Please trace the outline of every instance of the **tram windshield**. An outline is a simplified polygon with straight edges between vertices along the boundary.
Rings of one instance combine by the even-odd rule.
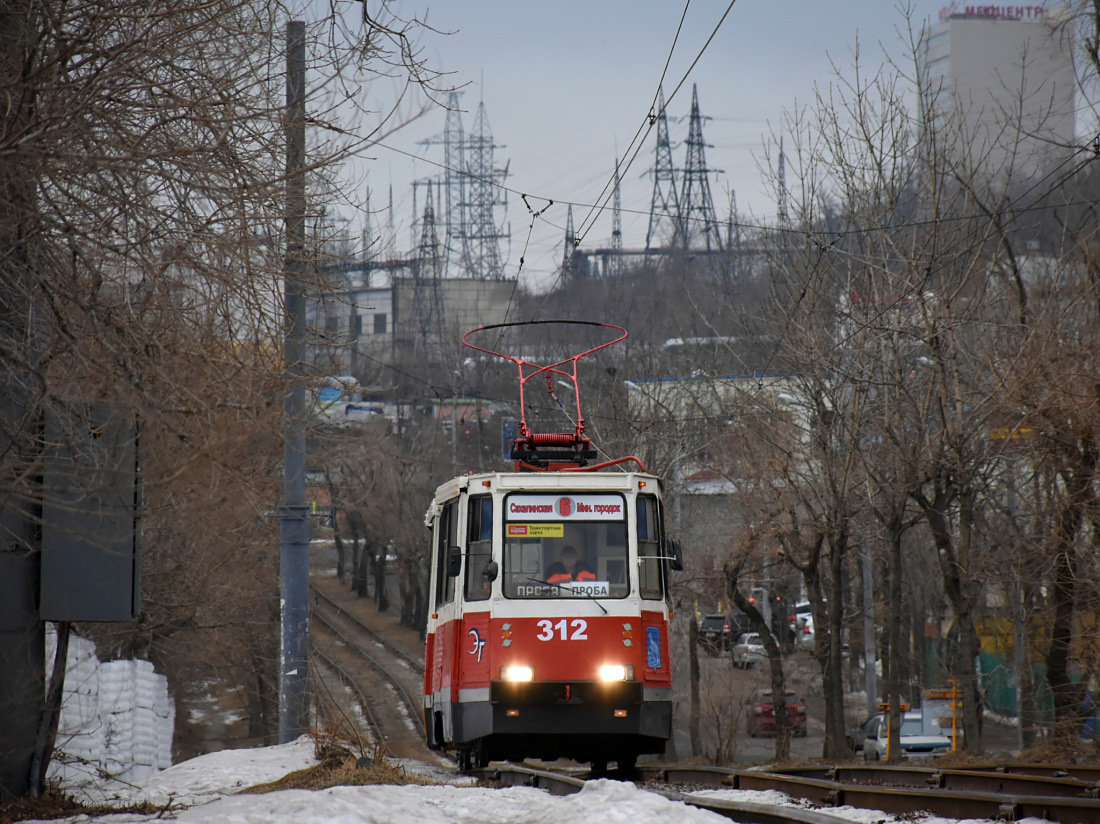
[[[514,494],[507,498],[505,504],[503,586],[504,595],[509,598],[626,598],[630,590],[627,559],[627,528],[625,499],[620,494],[586,494],[568,495]]]

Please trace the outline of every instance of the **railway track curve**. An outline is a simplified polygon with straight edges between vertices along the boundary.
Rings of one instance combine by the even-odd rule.
[[[998,767],[959,770],[930,767],[840,767],[774,771],[707,767],[668,767],[647,772],[649,779],[676,785],[708,786],[716,789],[779,790],[796,799],[804,799],[822,808],[848,806],[897,814],[930,813],[947,818],[1015,821],[1026,818],[1037,818],[1067,824],[1100,824],[1100,801],[1097,782],[1055,773],[1066,771],[1056,766],[1047,768],[1048,775],[1017,773]]]
[[[389,755],[439,763],[439,758],[426,747],[419,689],[422,677],[417,665],[405,652],[388,641],[323,594],[315,591],[311,633],[311,641],[315,655],[353,691],[371,740],[377,745],[383,745]],[[337,692],[329,687],[329,694]]]
[[[942,768],[935,766],[845,765],[776,770],[694,766],[646,766],[630,776],[610,776],[636,779],[643,787],[694,806],[705,808],[734,821],[799,822],[806,824],[835,824],[842,819],[828,813],[831,807],[848,806],[899,815],[925,813],[956,819],[1018,820],[1030,817],[1063,823],[1100,824],[1100,768],[1066,765],[992,764],[965,768]],[[373,658],[389,678],[405,684],[403,703],[417,725],[418,744],[424,750],[419,697],[423,674],[422,663],[321,592],[315,591],[315,616],[320,623],[336,624],[334,638],[365,661]],[[540,770],[527,765],[495,762],[489,768],[469,772],[488,786],[532,785],[557,795],[580,791],[587,776],[583,771]],[[698,794],[704,790],[777,790],[815,805],[814,809],[760,804]]]

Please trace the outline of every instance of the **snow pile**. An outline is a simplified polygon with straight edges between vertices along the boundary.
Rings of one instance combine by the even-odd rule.
[[[451,773],[438,775],[443,784],[424,786],[342,786],[319,791],[285,790],[258,795],[237,795],[243,788],[272,781],[316,763],[313,742],[306,736],[290,744],[245,750],[229,750],[200,756],[155,774],[140,788],[125,788],[111,798],[126,803],[150,802],[170,805],[171,810],[145,814],[119,814],[77,819],[85,824],[159,824],[167,817],[182,824],[432,824],[719,824],[727,818],[640,789],[631,784],[606,779],[590,782],[578,794],[556,797],[541,789],[520,786],[497,790],[453,784],[471,779]],[[879,811],[841,807],[816,810],[842,821],[869,824],[960,824],[949,819],[904,815],[896,817]],[[720,790],[697,793],[736,802],[806,809],[812,808],[777,791]],[[1036,819],[1026,819],[1019,824],[1046,824]],[[966,824],[997,824],[972,821]]]
[[[188,806],[205,803],[254,785],[275,781],[289,774],[317,764],[314,741],[309,737],[304,736],[288,744],[264,748],[223,750],[184,761],[150,777],[142,786],[116,796],[117,800],[132,804],[148,801],[154,804]]]
[[[233,796],[177,814],[178,822],[234,822],[238,824],[271,824],[275,822],[362,824],[560,824],[620,824],[643,821],[647,824],[722,824],[728,820],[711,812],[686,807],[683,803],[641,790],[632,785],[604,779],[588,783],[580,793],[555,798],[544,790],[525,787],[513,787],[497,790],[483,788],[390,786],[337,787],[321,791],[288,790],[261,796]]]
[[[169,696],[166,677],[155,673],[152,663],[145,661],[117,661],[100,663],[93,642],[75,635],[70,638],[65,683],[55,751],[47,778],[67,788],[95,784],[98,777],[108,776],[129,784],[141,783],[156,772],[170,766],[175,709]],[[50,669],[56,652],[56,637],[52,629],[47,635],[46,659]]]

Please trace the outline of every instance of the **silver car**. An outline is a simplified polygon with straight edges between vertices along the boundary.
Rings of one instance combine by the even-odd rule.
[[[952,741],[944,735],[924,735],[922,716],[920,712],[907,712],[902,714],[900,740],[903,760],[919,760],[936,758],[951,751]],[[867,735],[863,745],[863,755],[866,760],[886,760],[889,734],[886,714],[882,713],[873,719],[867,729]]]
[[[733,665],[743,668],[747,668],[766,657],[765,649],[760,637],[757,633],[747,633],[740,636],[731,648]]]

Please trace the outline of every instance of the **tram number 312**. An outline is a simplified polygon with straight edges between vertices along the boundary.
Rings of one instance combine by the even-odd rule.
[[[549,620],[538,620],[539,633],[536,638],[541,641],[549,641],[554,639],[556,629],[560,634],[560,640],[587,640],[587,621],[580,619],[575,619],[569,623],[565,618],[555,624]],[[568,634],[567,625],[571,625],[572,633]]]

